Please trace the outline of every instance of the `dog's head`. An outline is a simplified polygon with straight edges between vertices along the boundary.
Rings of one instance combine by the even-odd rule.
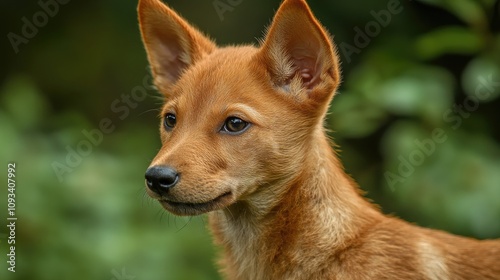
[[[165,102],[161,114],[162,123],[160,128],[162,147],[145,174],[148,194],[159,201],[169,211],[178,215],[195,215],[226,207],[238,201],[244,201],[261,190],[292,178],[300,173],[311,147],[311,140],[323,133],[323,120],[340,78],[337,57],[329,36],[314,17],[304,0],[285,0],[278,11],[261,46],[219,47],[158,0],[140,0],[138,11],[142,35],[157,88],[165,95]]]

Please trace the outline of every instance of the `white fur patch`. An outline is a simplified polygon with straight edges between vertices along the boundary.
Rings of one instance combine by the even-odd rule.
[[[447,280],[449,279],[447,266],[444,259],[441,254],[439,250],[431,244],[425,241],[422,241],[417,244],[417,249],[419,253],[422,265],[422,269],[428,279],[433,280]]]

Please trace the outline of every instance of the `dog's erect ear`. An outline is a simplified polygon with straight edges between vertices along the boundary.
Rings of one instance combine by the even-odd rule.
[[[317,87],[329,85],[333,86],[333,90],[338,86],[340,77],[337,57],[330,37],[311,12],[305,0],[285,0],[277,12],[266,37],[261,50],[264,60],[275,86],[281,87],[290,92],[296,94],[303,92],[311,92]]]
[[[216,48],[215,44],[183,19],[159,0],[139,0],[138,11],[140,26],[142,37],[155,80],[155,84],[162,90],[167,90],[177,81],[184,70],[191,65],[204,56],[210,53]]]

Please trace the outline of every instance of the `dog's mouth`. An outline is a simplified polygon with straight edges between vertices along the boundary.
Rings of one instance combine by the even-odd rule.
[[[176,201],[172,201],[167,199],[160,199],[159,201],[164,208],[170,212],[176,215],[183,216],[191,216],[198,215],[212,211],[220,209],[229,205],[232,201],[233,197],[231,192],[227,192],[211,200],[206,202],[196,203],[188,203]]]

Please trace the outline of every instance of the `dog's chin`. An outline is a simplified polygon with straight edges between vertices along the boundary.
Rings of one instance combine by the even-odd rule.
[[[173,201],[166,199],[159,199],[160,204],[168,211],[175,215],[182,216],[191,216],[200,215],[209,212],[217,210],[222,209],[232,204],[235,200],[234,196],[231,192],[227,192],[209,201],[196,203],[188,202]]]

